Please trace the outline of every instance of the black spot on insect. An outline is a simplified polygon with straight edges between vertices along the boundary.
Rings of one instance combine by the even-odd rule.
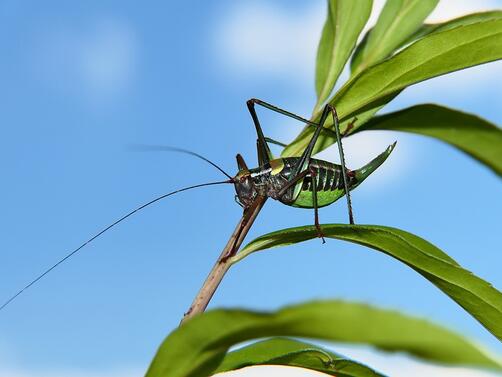
[[[308,176],[303,179],[302,190],[303,191],[313,191],[312,178],[313,177]]]
[[[327,175],[325,183],[323,189],[323,191],[329,191],[331,186],[332,181],[334,177],[334,172],[332,169],[328,169],[327,171]]]

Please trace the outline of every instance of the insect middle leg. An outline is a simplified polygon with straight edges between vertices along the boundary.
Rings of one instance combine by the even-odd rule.
[[[317,186],[317,172],[315,168],[311,167],[309,167],[310,176],[312,180],[312,192],[313,200],[314,214],[315,226],[317,230],[318,236],[318,237],[322,239],[322,240],[323,245],[326,241],[325,241],[323,232],[319,223],[318,209]]]
[[[308,171],[311,156],[320,133],[329,114],[332,113],[335,128],[335,132],[337,140],[338,149],[340,156],[342,175],[347,202],[349,217],[349,223],[354,224],[349,186],[348,185],[348,179],[341,137],[339,127],[339,120],[335,108],[328,103],[324,108],[319,122],[312,138],[294,169],[290,179],[291,182],[297,180],[297,176],[304,171]]]

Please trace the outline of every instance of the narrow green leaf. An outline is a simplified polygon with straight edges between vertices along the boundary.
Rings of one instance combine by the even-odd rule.
[[[476,23],[432,34],[421,39],[386,61],[363,72],[348,83],[334,98],[331,102],[335,104],[341,118],[345,119],[361,109],[382,98],[413,84],[444,74],[465,68],[501,59],[502,55],[502,19],[495,19]]]
[[[502,58],[502,19],[494,19],[463,26],[431,34],[419,40],[387,60],[375,66],[368,68],[347,82],[330,102],[335,106],[342,121],[346,121],[370,109],[375,108],[377,104],[383,106],[382,100],[391,99],[406,87],[437,76],[465,68],[497,60]],[[300,135],[293,143],[283,150],[283,156],[296,155],[304,150],[310,139],[304,135]],[[351,133],[363,124],[357,122]],[[325,126],[331,126],[331,118]],[[345,122],[342,131],[347,127]],[[320,115],[316,113],[314,120]]]
[[[383,375],[362,364],[346,358],[332,352],[323,349],[316,345],[285,338],[275,338],[267,340],[260,341],[227,354],[222,363],[215,372],[216,373],[229,371],[256,365],[280,365],[301,367],[340,377],[383,377]]]
[[[435,8],[440,0],[387,0],[375,26],[368,32],[363,41],[358,47],[355,52],[351,64],[351,68],[354,75],[388,57],[405,41],[421,27],[422,23],[425,19]]]
[[[488,121],[474,115],[432,104],[424,104],[415,106],[399,111],[375,117],[356,131],[383,129],[387,130],[411,132],[434,137],[454,146],[486,165],[498,175],[502,176],[502,130]]]
[[[464,269],[450,257],[432,244],[421,238],[412,234],[395,228],[371,225],[324,224],[322,228],[325,237],[334,238],[363,245],[384,253],[404,263],[426,278],[454,300],[482,324],[489,331],[502,341],[502,293],[485,281]],[[297,243],[316,238],[318,234],[315,226],[303,226],[294,228],[285,229],[267,234],[257,238],[244,247],[240,253],[234,258],[234,263],[255,251]]]
[[[146,377],[200,377],[209,376],[221,363],[229,347],[250,340],[273,336],[286,336],[321,339],[342,342],[369,344],[386,351],[403,351],[426,360],[457,365],[468,365],[501,369],[500,362],[491,357],[473,343],[452,331],[427,321],[389,310],[375,308],[368,305],[338,301],[318,301],[288,307],[272,313],[257,312],[241,310],[215,310],[196,316],[172,332],[162,343],[147,372]]]
[[[469,14],[458,18],[452,19],[442,23],[428,24],[423,25],[412,35],[405,41],[404,41],[402,45],[407,45],[430,34],[448,30],[458,27],[473,24],[478,22],[498,19],[502,19],[502,11],[498,10],[483,12]]]
[[[331,93],[341,72],[354,48],[358,37],[368,19],[371,12],[372,4],[372,0],[328,0],[328,11],[327,18],[322,33],[318,48],[316,68],[316,91],[318,99],[317,104],[320,105],[327,100]]]

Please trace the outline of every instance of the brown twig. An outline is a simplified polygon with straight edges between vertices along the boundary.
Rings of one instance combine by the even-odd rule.
[[[181,324],[185,323],[189,319],[197,314],[202,313],[206,308],[225,274],[231,266],[230,257],[235,255],[251,227],[258,214],[266,201],[266,197],[258,196],[252,205],[244,211],[243,215],[237,226],[216,262],[194,300],[192,304],[182,319]]]

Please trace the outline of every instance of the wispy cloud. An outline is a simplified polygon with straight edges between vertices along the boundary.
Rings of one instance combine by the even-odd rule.
[[[324,2],[313,2],[306,8],[299,12],[263,1],[236,3],[218,20],[214,41],[216,56],[220,64],[226,69],[221,72],[250,75],[272,75],[290,80],[308,80],[312,82],[314,71],[317,45],[324,21],[326,8]],[[426,21],[431,22],[439,22],[473,12],[500,8],[500,2],[495,0],[457,0],[455,1],[441,1]],[[364,31],[369,29],[376,21],[379,13],[386,1],[376,0],[373,7],[373,12]]]
[[[115,98],[128,89],[134,77],[137,63],[138,47],[137,38],[133,30],[127,23],[112,19],[106,18],[86,23],[85,27],[62,26],[42,31],[32,57],[36,74],[47,86],[66,95],[83,96],[94,103],[101,103]]]
[[[500,1],[494,0],[479,0],[475,1],[469,0],[461,0],[449,1],[441,0],[434,11],[429,17],[427,21],[430,22],[440,22],[470,13],[491,10],[499,8],[501,4]]]
[[[235,3],[218,21],[218,26],[214,35],[215,50],[219,65],[225,68],[221,71],[236,75],[269,75],[295,80],[312,80],[315,63],[314,59],[325,10],[324,4],[320,2],[312,2],[312,6],[299,14],[270,3],[260,1],[255,2]]]

